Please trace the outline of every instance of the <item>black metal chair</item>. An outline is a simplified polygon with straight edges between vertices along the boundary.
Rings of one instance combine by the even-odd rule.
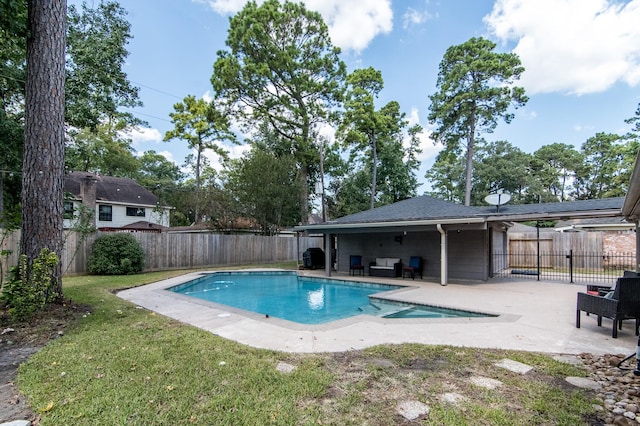
[[[635,334],[638,335],[638,327],[640,324],[640,278],[620,277],[617,281],[612,295],[608,296],[604,296],[585,293],[578,293],[577,298],[576,321],[576,327],[580,329],[580,317],[582,311],[591,314],[597,315],[597,322],[598,326],[602,326],[602,317],[613,319],[612,334],[612,338],[617,338],[618,329],[622,329],[622,321],[628,319],[635,319]]]
[[[350,275],[354,275],[355,276],[357,270],[359,275],[364,275],[364,272],[365,268],[363,263],[362,262],[362,256],[358,255],[350,255],[350,262],[349,271]]]

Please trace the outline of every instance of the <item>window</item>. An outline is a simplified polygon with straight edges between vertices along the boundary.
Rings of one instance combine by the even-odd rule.
[[[112,221],[112,206],[108,205],[99,205],[99,220],[102,221]]]
[[[145,217],[145,208],[127,207],[126,209],[126,215],[129,216]]]
[[[63,218],[66,219],[73,219],[74,215],[74,203],[71,201],[64,201],[63,212]]]

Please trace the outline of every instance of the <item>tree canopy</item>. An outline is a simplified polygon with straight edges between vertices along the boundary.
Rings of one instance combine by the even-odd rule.
[[[516,107],[523,105],[528,101],[523,88],[514,86],[515,81],[519,79],[524,70],[517,55],[510,53],[495,53],[495,43],[482,38],[472,38],[465,43],[448,48],[439,66],[437,85],[438,91],[429,97],[431,103],[430,107],[429,122],[437,126],[431,136],[435,142],[442,142],[447,150],[454,150],[460,143],[464,143],[466,148],[465,205],[469,205],[471,200],[472,175],[475,139],[483,133],[491,133],[497,125],[500,118],[509,123],[515,115],[508,110],[512,105]]]
[[[340,50],[332,45],[327,27],[319,13],[306,9],[302,3],[281,2],[277,0],[268,0],[260,5],[253,1],[231,18],[226,44],[229,50],[218,51],[211,80],[218,98],[231,104],[236,116],[248,130],[255,130],[255,126],[267,123],[280,137],[296,160],[299,178],[304,189],[301,195],[301,215],[303,224],[307,221],[309,200],[308,189],[314,180],[310,172],[319,160],[318,148],[314,143],[314,131],[317,125],[331,120],[333,110],[341,103],[346,67],[339,56]]]
[[[174,105],[174,111],[170,115],[174,128],[166,132],[163,140],[181,139],[187,141],[189,148],[196,151],[195,167],[196,193],[196,198],[199,198],[201,184],[202,154],[206,149],[210,149],[225,159],[228,152],[221,145],[224,140],[235,142],[235,136],[229,129],[230,124],[227,116],[212,102],[189,95],[185,97],[183,102]],[[195,222],[199,223],[201,219],[198,206],[196,203]]]

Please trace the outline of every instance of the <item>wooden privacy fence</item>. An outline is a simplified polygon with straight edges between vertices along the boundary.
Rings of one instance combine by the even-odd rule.
[[[626,270],[635,270],[635,252],[610,251],[613,247],[606,245],[603,232],[554,233],[548,233],[515,233],[509,234],[509,247],[506,253],[493,252],[494,276],[502,276],[559,280],[566,280],[570,282],[612,282]],[[617,238],[624,238],[621,233]]]
[[[541,268],[551,268],[564,266],[564,256],[573,251],[574,254],[579,255],[574,266],[579,268],[584,267],[595,268],[604,266],[602,255],[605,250],[603,244],[603,232],[572,232],[568,233],[550,232],[541,233],[538,241],[536,233],[529,232],[527,233],[515,233],[509,234],[509,266],[525,268],[537,266],[539,260]],[[538,258],[537,253],[545,253],[550,255]]]
[[[140,242],[145,254],[145,271],[172,269],[207,267],[256,263],[268,263],[284,261],[294,261],[302,259],[302,254],[308,247],[322,247],[322,237],[272,236],[244,235],[227,235],[204,233],[131,233]],[[92,234],[83,240],[81,234],[70,232],[65,234],[65,240],[62,258],[63,273],[70,275],[85,274],[87,262],[93,242],[101,233]],[[7,270],[18,263],[20,232],[14,232],[3,237],[1,250],[12,252],[2,257],[2,270],[5,275]]]

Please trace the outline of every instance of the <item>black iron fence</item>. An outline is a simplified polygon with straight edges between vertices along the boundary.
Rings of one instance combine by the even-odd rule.
[[[575,252],[571,250],[567,252],[514,253],[495,253],[493,259],[494,277],[502,277],[554,281],[564,281],[572,283],[614,283],[617,278],[621,276],[625,270],[635,270],[636,257],[634,253],[612,254]]]

